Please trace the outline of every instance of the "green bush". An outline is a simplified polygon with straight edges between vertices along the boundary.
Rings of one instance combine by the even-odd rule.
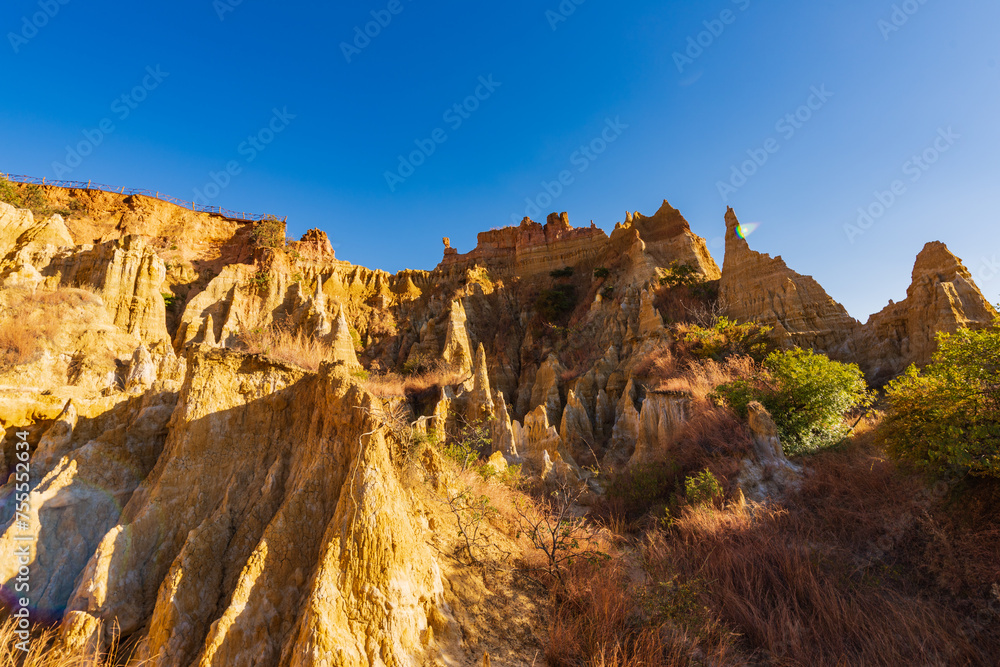
[[[922,370],[912,366],[887,388],[887,412],[878,429],[878,436],[893,456],[916,464],[934,475],[956,472],[1000,479],[1000,328],[995,325],[989,329],[974,331],[964,329],[952,334],[938,334],[938,347],[931,364]]]
[[[873,398],[857,365],[837,362],[813,351],[796,348],[788,351],[771,353],[764,361],[762,371],[754,378],[737,380],[717,387],[712,397],[724,402],[745,418],[751,401],[759,401],[772,415],[787,453],[794,454],[807,453],[839,443],[849,432],[845,419],[846,413],[856,408],[869,406]]]
[[[666,271],[666,273],[660,280],[661,285],[671,288],[679,286],[693,286],[704,282],[703,276],[699,273],[698,269],[688,264],[675,261]]]
[[[548,322],[555,322],[562,319],[574,310],[577,300],[575,287],[571,284],[565,284],[543,291],[536,303],[537,309]]]
[[[593,274],[595,278],[600,279],[604,279],[610,276],[610,270],[604,267],[595,268]]]
[[[571,267],[565,267],[561,269],[554,270],[550,272],[550,276],[554,278],[567,278],[571,277],[574,273],[574,269]]]
[[[38,185],[34,184],[30,184],[25,187],[24,193],[21,198],[22,202],[22,207],[34,210],[40,210],[45,208],[46,204],[46,200],[43,189]]]
[[[20,194],[12,184],[11,182],[4,179],[0,179],[0,200],[13,206],[20,208],[22,207],[22,200]]]
[[[706,469],[695,475],[688,476],[685,481],[685,494],[688,501],[691,505],[700,505],[713,504],[717,498],[721,498],[724,494],[721,484],[710,470]]]
[[[266,291],[269,289],[271,282],[271,275],[266,271],[260,268],[251,278],[251,286],[258,291]]]
[[[285,246],[285,223],[272,216],[268,216],[255,224],[251,233],[251,238],[254,244],[259,247],[280,248]]]
[[[448,459],[455,463],[462,472],[471,469],[478,473],[483,479],[487,479],[494,475],[492,467],[488,466],[484,458],[492,449],[491,421],[485,420],[478,422],[464,425],[456,436],[448,437],[440,446],[441,453]]]
[[[755,323],[740,324],[722,315],[711,328],[689,325],[689,329],[683,338],[693,355],[702,359],[712,359],[720,361],[732,355],[749,356],[759,363],[775,350],[776,345],[771,335],[772,328]]]

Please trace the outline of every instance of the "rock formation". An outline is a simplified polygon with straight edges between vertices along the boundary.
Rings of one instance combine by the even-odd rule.
[[[772,326],[785,343],[813,347],[860,363],[877,381],[931,357],[937,332],[988,324],[995,315],[960,262],[941,243],[928,244],[917,260],[907,298],[860,325],[813,280],[748,247],[732,209],[727,212],[726,258],[722,272],[682,215],[666,202],[653,217],[630,212],[609,236],[596,227],[573,228],[564,214],[480,234],[476,249],[461,255],[444,238],[445,258],[436,270],[388,274],[338,260],[325,233],[312,229],[296,242],[269,248],[254,242],[253,225],[180,209],[148,198],[46,189],[47,196],[74,215],[42,219],[0,203],[0,327],[0,451],[0,462],[11,472],[14,431],[28,434],[32,466],[30,530],[0,523],[0,583],[7,585],[18,572],[14,544],[31,544],[37,608],[59,623],[68,644],[102,650],[116,632],[133,641],[152,666],[408,665],[517,664],[522,655],[501,656],[516,617],[525,638],[546,625],[544,610],[519,615],[530,589],[497,604],[451,546],[458,527],[444,500],[462,479],[444,456],[469,424],[485,427],[480,466],[501,477],[518,473],[538,489],[570,488],[591,502],[615,474],[659,462],[673,465],[700,446],[688,427],[710,405],[696,390],[675,390],[645,369],[683,349],[683,330],[664,319],[663,272],[682,264],[718,285],[731,316]],[[794,490],[802,471],[784,457],[772,417],[755,404],[733,460],[727,484],[761,500]],[[545,321],[538,296],[557,287],[575,295],[561,321]],[[512,553],[520,549],[516,532],[490,524],[488,538]],[[3,516],[13,517],[13,478],[0,494]],[[33,334],[27,344],[9,334],[13,320]]]
[[[833,300],[813,278],[799,274],[789,269],[780,256],[774,258],[751,250],[745,238],[741,237],[739,221],[731,207],[726,214],[725,258],[720,286],[720,299],[729,314],[740,321],[755,321],[774,328],[778,336],[787,337],[793,344],[832,353],[838,353],[850,337],[854,335],[859,326],[842,305]]]
[[[912,363],[923,365],[929,363],[937,347],[936,336],[939,332],[952,333],[961,328],[978,328],[991,325],[997,316],[995,309],[982,294],[964,265],[942,242],[931,242],[926,245],[917,257],[906,299],[898,303],[892,303],[880,312],[871,316],[852,342],[859,361],[875,381],[889,379]]]

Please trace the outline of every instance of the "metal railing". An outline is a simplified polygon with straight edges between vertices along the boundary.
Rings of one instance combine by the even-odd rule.
[[[218,215],[225,218],[238,221],[255,222],[268,219],[272,219],[287,222],[287,217],[279,218],[270,214],[254,214],[235,211],[216,206],[209,206],[178,199],[157,191],[156,192],[144,189],[117,187],[92,182],[52,180],[21,175],[7,174],[0,172],[0,179],[25,184],[33,184],[72,189],[96,190],[123,195],[140,195],[171,203],[187,209]]]

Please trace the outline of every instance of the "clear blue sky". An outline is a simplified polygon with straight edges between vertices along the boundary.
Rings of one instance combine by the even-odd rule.
[[[725,205],[718,185],[755,152],[778,149],[728,199],[743,221],[760,223],[749,242],[817,279],[859,319],[904,296],[914,256],[927,240],[944,240],[979,277],[990,300],[1000,300],[1000,267],[984,270],[1000,253],[1000,43],[1000,5],[994,0],[906,0],[895,18],[892,0],[782,2],[716,0],[695,2],[567,0],[563,17],[559,0],[476,4],[451,0],[372,0],[340,4],[206,0],[164,3],[7,0],[0,10],[4,93],[0,101],[0,171],[152,188],[189,200],[232,160],[239,172],[210,201],[223,207],[288,215],[292,235],[316,226],[328,232],[340,258],[378,269],[431,268],[440,260],[442,235],[463,252],[473,248],[476,232],[507,224],[565,170],[573,179],[544,211],[569,211],[571,222],[612,228],[628,208],[651,214],[665,197],[685,214],[721,263]],[[440,127],[434,152],[392,192],[385,176]],[[895,202],[851,243],[844,228],[898,180]],[[103,120],[115,128],[70,172],[66,148],[94,138]],[[377,36],[344,53],[375,13],[387,26],[367,26]],[[602,147],[601,134],[615,138],[600,155],[576,153],[581,146]],[[295,116],[274,121],[277,134],[259,133],[272,122],[275,109]],[[468,100],[472,111],[445,113],[477,92],[485,100]],[[679,62],[691,41],[708,45]],[[934,164],[905,163],[928,150]],[[797,111],[806,122],[776,124]],[[825,86],[831,98],[809,97]]]

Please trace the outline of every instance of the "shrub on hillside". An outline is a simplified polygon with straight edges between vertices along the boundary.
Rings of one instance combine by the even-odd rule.
[[[743,417],[747,416],[749,403],[760,401],[773,416],[786,451],[792,454],[808,453],[840,442],[850,432],[845,421],[845,414],[856,408],[871,405],[872,396],[857,365],[837,362],[813,351],[796,348],[788,351],[771,353],[764,361],[759,373],[748,379],[738,379],[720,386],[713,392],[713,397],[723,401]]]
[[[877,433],[893,455],[940,475],[950,470],[980,476],[1000,478],[1000,327],[996,326],[977,332],[965,329],[953,334],[938,334],[939,347],[930,365],[922,370],[912,366],[900,377],[890,384],[887,391],[888,409]]]
[[[691,324],[681,328],[683,345],[698,359],[711,359],[719,361],[731,356],[749,356],[759,363],[775,350],[776,345],[771,335],[772,328],[752,322],[741,324],[724,316],[718,316],[712,326],[706,327]]]
[[[251,233],[251,237],[254,244],[259,247],[280,248],[285,246],[285,223],[272,216],[268,216],[255,224]]]
[[[551,271],[549,275],[554,278],[567,278],[572,277],[574,273],[574,269],[571,267],[565,267],[562,269],[558,269]]]
[[[542,292],[536,303],[537,309],[548,322],[556,322],[562,320],[574,310],[577,300],[575,287],[571,284],[563,284]]]
[[[691,286],[704,282],[704,277],[699,272],[697,268],[685,263],[680,263],[675,261],[670,266],[660,280],[661,285],[670,288],[681,286]]]

